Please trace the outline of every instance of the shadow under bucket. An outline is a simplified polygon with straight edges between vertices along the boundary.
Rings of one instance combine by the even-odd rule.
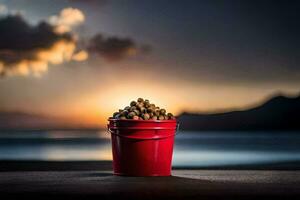
[[[113,161],[113,169],[115,175],[132,176],[170,176],[174,141],[175,134],[177,129],[177,120],[129,120],[109,119],[108,129],[111,134]]]

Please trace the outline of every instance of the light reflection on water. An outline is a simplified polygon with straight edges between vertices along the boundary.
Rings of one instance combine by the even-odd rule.
[[[269,163],[273,162],[294,161],[300,161],[300,133],[283,132],[270,133],[266,132],[180,132],[176,137],[173,161],[173,166],[210,166]],[[84,131],[47,131],[25,132],[1,132],[0,137],[0,160],[96,160],[112,160],[110,138],[106,131]]]

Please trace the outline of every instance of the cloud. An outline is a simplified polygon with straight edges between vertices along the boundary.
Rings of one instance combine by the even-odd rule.
[[[78,3],[87,4],[92,6],[96,5],[100,5],[101,6],[107,4],[109,0],[69,0],[69,2],[74,3]]]
[[[85,21],[85,16],[81,10],[74,8],[66,8],[62,10],[58,16],[51,16],[49,19],[49,23],[55,26],[55,31],[58,33],[63,33],[70,32],[72,29],[73,28],[81,24]]]
[[[0,19],[0,73],[2,76],[23,75],[27,75],[32,74],[39,77],[42,73],[46,72],[50,64],[56,65],[73,60],[80,61],[78,60],[83,60],[88,57],[80,56],[76,54],[76,45],[77,45],[75,37],[70,33],[58,33],[53,25],[43,21],[34,26],[31,25],[24,20],[22,16],[18,15],[10,15]]]
[[[128,57],[131,57],[141,53],[147,52],[143,50],[148,50],[151,48],[148,46],[138,47],[133,40],[129,38],[109,37],[105,38],[102,34],[98,34],[91,38],[91,39],[88,46],[88,51],[92,53],[95,53],[104,58],[105,60],[113,62],[114,61],[119,61]]]
[[[81,51],[77,53],[72,56],[72,60],[79,61],[83,61],[87,59],[88,59],[88,52],[84,50],[81,50]]]
[[[17,9],[19,10],[11,9],[13,10],[9,9],[8,8],[6,5],[2,4],[0,4],[0,17],[6,16],[9,15],[21,15],[25,13],[24,10],[21,10]]]
[[[1,4],[0,5],[0,16],[3,15],[7,15],[8,11],[7,7],[5,5]]]
[[[71,30],[85,21],[85,16],[79,9],[73,8],[65,8],[56,16],[52,16],[46,21],[42,21],[35,25],[31,25],[25,20],[21,14],[12,14],[4,5],[2,9],[0,3],[0,11],[8,15],[0,17],[0,76],[29,75],[40,76],[48,70],[49,66],[56,65],[72,61],[79,62],[89,59],[89,52],[99,56],[110,62],[119,61],[131,57],[149,52],[152,49],[146,45],[138,46],[132,38],[124,38],[112,36],[104,37],[101,33],[97,34],[88,41],[87,45],[81,44],[82,48],[78,49],[78,43],[82,39]]]

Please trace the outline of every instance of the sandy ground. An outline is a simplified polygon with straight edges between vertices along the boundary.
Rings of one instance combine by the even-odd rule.
[[[87,197],[90,199],[172,199],[263,199],[270,197],[273,199],[293,198],[297,199],[300,198],[300,171],[294,170],[203,170],[190,169],[188,170],[181,169],[173,170],[171,177],[126,177],[114,176],[108,165],[101,169],[101,165],[98,164],[100,170],[96,170],[78,169],[74,170],[65,168],[62,171],[57,165],[55,169],[48,162],[49,170],[38,170],[38,166],[34,169],[22,171],[23,170],[11,170],[3,168],[5,163],[2,162],[0,176],[0,198],[5,197],[9,198],[16,197],[22,198],[27,197],[40,199],[43,198],[54,199],[62,197],[66,199],[84,199]],[[47,162],[42,163],[47,165]]]

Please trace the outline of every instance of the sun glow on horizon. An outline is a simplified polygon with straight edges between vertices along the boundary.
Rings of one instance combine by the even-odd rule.
[[[247,107],[263,101],[266,99],[265,95],[265,91],[262,91],[260,95],[255,96],[255,98],[249,98],[249,92],[251,95],[251,90],[246,91],[242,88],[235,87],[234,89],[217,92],[213,88],[207,87],[191,88],[180,84],[176,85],[166,86],[158,84],[153,84],[145,83],[142,85],[137,85],[129,82],[126,84],[110,84],[110,88],[105,90],[102,88],[97,89],[98,92],[94,92],[90,95],[86,95],[79,99],[75,107],[76,115],[84,122],[91,124],[95,124],[105,128],[108,118],[115,112],[129,105],[132,100],[136,100],[140,97],[148,99],[159,107],[164,108],[169,112],[171,112],[177,115],[184,111],[195,112],[209,112],[218,110],[239,109],[247,108]],[[273,90],[269,93],[272,94]]]
[[[203,84],[186,81],[181,79],[175,80],[174,77],[167,77],[162,81],[161,77],[155,76],[151,74],[146,77],[138,72],[130,72],[131,78],[124,79],[124,71],[114,71],[110,67],[106,73],[115,75],[101,80],[95,84],[85,87],[71,88],[72,92],[68,92],[61,94],[55,98],[44,99],[35,102],[27,101],[22,101],[21,107],[16,107],[10,110],[22,110],[23,107],[25,112],[41,113],[46,115],[61,117],[67,125],[71,125],[71,127],[98,127],[105,128],[107,123],[107,119],[115,112],[129,105],[132,100],[136,100],[140,97],[148,99],[156,105],[178,116],[181,112],[208,113],[218,111],[224,111],[239,109],[243,109],[266,100],[266,97],[279,92],[270,87],[263,88],[253,87],[246,87],[242,85],[233,85],[221,86],[217,84]],[[287,91],[291,93],[298,93],[297,87],[288,89],[282,86],[281,91]]]

